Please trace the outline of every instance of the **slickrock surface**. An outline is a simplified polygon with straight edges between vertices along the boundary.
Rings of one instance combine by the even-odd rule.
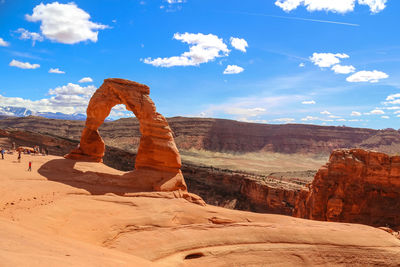
[[[132,111],[139,120],[141,136],[140,140],[139,147],[135,161],[135,170],[130,174],[134,180],[146,179],[146,182],[136,182],[137,190],[146,191],[167,191],[182,190],[186,191],[187,188],[182,174],[180,170],[181,164],[181,159],[173,137],[172,132],[166,120],[160,113],[156,112],[156,108],[149,96],[150,90],[146,85],[123,79],[112,78],[105,80],[101,87],[94,93],[90,100],[87,110],[87,119],[82,134],[79,146],[64,157],[71,159],[88,161],[101,162],[104,155],[105,145],[99,133],[98,129],[111,112],[112,107],[119,104],[124,104],[128,110]]]
[[[364,225],[314,221],[279,215],[261,214],[226,209],[209,205],[203,206],[185,199],[184,192],[132,192],[130,188],[117,181],[124,173],[110,168],[101,163],[75,161],[53,156],[37,156],[23,155],[21,164],[16,162],[17,155],[7,155],[5,160],[0,161],[0,266],[266,266],[284,266],[337,265],[360,266],[372,265],[381,266],[400,266],[400,240],[383,230]],[[28,161],[33,161],[33,172],[26,171]],[[114,180],[107,180],[109,176],[115,176]]]
[[[303,218],[318,220],[359,223],[377,226],[387,226],[396,228],[400,226],[400,156],[389,156],[382,153],[367,151],[359,149],[353,149],[349,150],[337,150],[332,153],[328,163],[318,171],[310,187],[309,191],[302,191],[296,205],[295,216]]]

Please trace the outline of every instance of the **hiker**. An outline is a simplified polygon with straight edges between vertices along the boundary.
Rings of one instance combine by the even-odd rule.
[[[4,148],[1,148],[0,154],[1,152],[2,159],[4,159],[4,155],[5,151]]]
[[[32,171],[32,167],[31,169],[32,166],[32,162],[30,160],[29,163],[28,171]]]
[[[18,162],[21,162],[21,152],[19,149],[18,154]]]

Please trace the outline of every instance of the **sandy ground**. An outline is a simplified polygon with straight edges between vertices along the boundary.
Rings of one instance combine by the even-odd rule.
[[[300,266],[319,265],[364,266],[368,265],[385,266],[400,266],[400,240],[382,230],[363,225],[312,221],[277,215],[259,214],[194,204],[172,193],[149,192],[145,193],[135,192],[134,187],[120,187],[123,183],[115,182],[123,173],[99,163],[79,163],[57,157],[23,155],[21,163],[16,162],[17,155],[6,155],[6,160],[0,160],[0,266]],[[28,161],[32,161],[33,172],[27,172]]]

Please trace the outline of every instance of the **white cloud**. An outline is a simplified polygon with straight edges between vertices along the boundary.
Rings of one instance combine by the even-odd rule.
[[[339,64],[335,65],[331,68],[335,73],[340,74],[347,74],[355,72],[355,67],[351,65],[342,65]]]
[[[54,95],[59,96],[64,95],[62,96],[69,95],[67,96],[74,95],[82,95],[89,96],[93,94],[96,90],[96,89],[97,88],[92,85],[90,85],[86,87],[82,87],[79,85],[71,83],[66,84],[68,85],[61,86],[54,89],[50,89],[48,93],[50,95]]]
[[[392,94],[387,97],[386,100],[389,101],[395,100],[396,98],[400,98],[400,93],[396,93],[398,94]]]
[[[370,11],[373,13],[377,13],[385,9],[387,0],[358,0],[358,3],[361,5],[367,5],[370,7]]]
[[[313,100],[309,100],[311,101],[303,101],[300,103],[307,105],[311,104],[315,104],[317,103]]]
[[[9,63],[9,66],[17,67],[23,69],[36,69],[40,67],[40,65],[38,64],[32,64],[28,62],[21,62],[14,59]]]
[[[385,73],[380,71],[375,70],[373,71],[361,71],[357,72],[350,76],[345,79],[349,82],[366,82],[375,83],[379,82],[380,79],[385,79],[389,77],[390,76]]]
[[[87,107],[90,98],[93,93],[96,89],[95,87],[91,85],[86,87],[82,87],[75,84],[70,83],[66,85],[58,87],[54,89],[50,89],[48,93],[50,97],[34,101],[17,97],[10,97],[0,96],[0,106],[24,107],[35,112],[61,112],[67,114],[84,113]]]
[[[398,110],[393,113],[394,114],[399,114],[400,112],[400,110]]]
[[[224,71],[223,74],[237,74],[242,72],[245,70],[241,67],[236,65],[228,65]]]
[[[290,123],[295,121],[295,119],[293,118],[280,118],[272,120],[276,122]]]
[[[7,42],[2,38],[0,38],[0,46],[6,47],[9,46],[9,42]]]
[[[304,63],[300,63],[299,66],[300,67],[305,67],[305,64]]]
[[[307,117],[300,119],[303,121],[310,121],[319,120],[319,118],[317,117],[309,116],[305,116]]]
[[[350,115],[351,116],[361,116],[361,113],[356,111],[352,111]]]
[[[265,113],[266,111],[266,109],[257,107],[258,108],[247,108],[233,107],[229,107],[225,109],[225,113],[232,115],[238,115],[248,117],[254,117]]]
[[[389,119],[391,117],[387,116],[381,116],[381,118],[385,119]]]
[[[89,40],[96,43],[98,39],[98,30],[108,28],[108,26],[92,22],[88,13],[81,9],[74,3],[63,4],[56,2],[45,4],[41,3],[34,8],[32,15],[26,15],[26,19],[32,22],[36,22],[40,21],[41,23],[40,29],[42,34],[47,38],[53,41],[68,44],[73,44]]]
[[[330,67],[336,64],[340,63],[340,59],[348,58],[350,57],[346,54],[336,53],[337,54],[329,53],[313,53],[313,56],[309,58],[314,64],[322,68],[326,67]]]
[[[38,33],[34,32],[30,32],[27,30],[23,28],[20,28],[14,32],[21,34],[20,35],[19,39],[23,40],[27,40],[31,39],[32,41],[32,45],[34,46],[36,42],[37,41],[41,42],[44,40],[43,36]]]
[[[231,37],[230,40],[231,44],[234,48],[243,52],[246,52],[246,48],[248,47],[248,44],[246,40],[244,39]]]
[[[60,68],[49,68],[51,69],[47,72],[51,73],[60,74],[65,74],[65,72],[60,70],[58,69]]]
[[[175,4],[187,2],[184,0],[167,0],[167,3],[170,4]]]
[[[392,107],[387,107],[384,109],[392,110],[396,110],[400,109],[400,106],[394,106]]]
[[[370,114],[379,115],[385,114],[385,112],[383,110],[379,109],[375,109],[371,111],[370,110]]]
[[[309,12],[318,11],[328,11],[336,13],[345,13],[354,11],[356,0],[277,0],[274,4],[282,9],[287,12],[289,12],[297,8],[301,5],[305,6]],[[368,5],[372,13],[377,13],[381,11],[385,8],[385,4],[387,0],[358,0],[359,5]]]
[[[325,111],[320,112],[320,114],[325,115],[331,115],[331,113],[330,112],[325,110]]]
[[[340,116],[332,115],[327,116],[330,118],[334,118],[332,119],[337,118],[342,118]]]
[[[81,79],[80,78],[79,83],[84,83],[93,82],[93,79],[90,77],[85,77]]]
[[[157,58],[153,59],[149,58],[144,59],[144,63],[159,67],[187,66],[197,66],[203,63],[206,63],[213,60],[218,57],[228,56],[230,51],[225,44],[222,39],[215,35],[211,34],[206,35],[201,33],[193,34],[195,33],[187,33],[181,34],[176,32],[173,37],[174,39],[179,40],[185,43],[189,44],[189,51],[184,53],[179,56],[176,56],[164,58]]]

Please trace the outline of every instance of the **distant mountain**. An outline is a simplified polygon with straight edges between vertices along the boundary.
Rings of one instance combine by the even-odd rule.
[[[35,112],[26,108],[22,107],[3,106],[2,108],[0,105],[0,116],[26,117],[29,116],[38,116],[53,119],[74,120],[86,120],[86,115],[82,114],[75,113],[73,114],[66,114],[59,112],[54,113],[50,112]]]

